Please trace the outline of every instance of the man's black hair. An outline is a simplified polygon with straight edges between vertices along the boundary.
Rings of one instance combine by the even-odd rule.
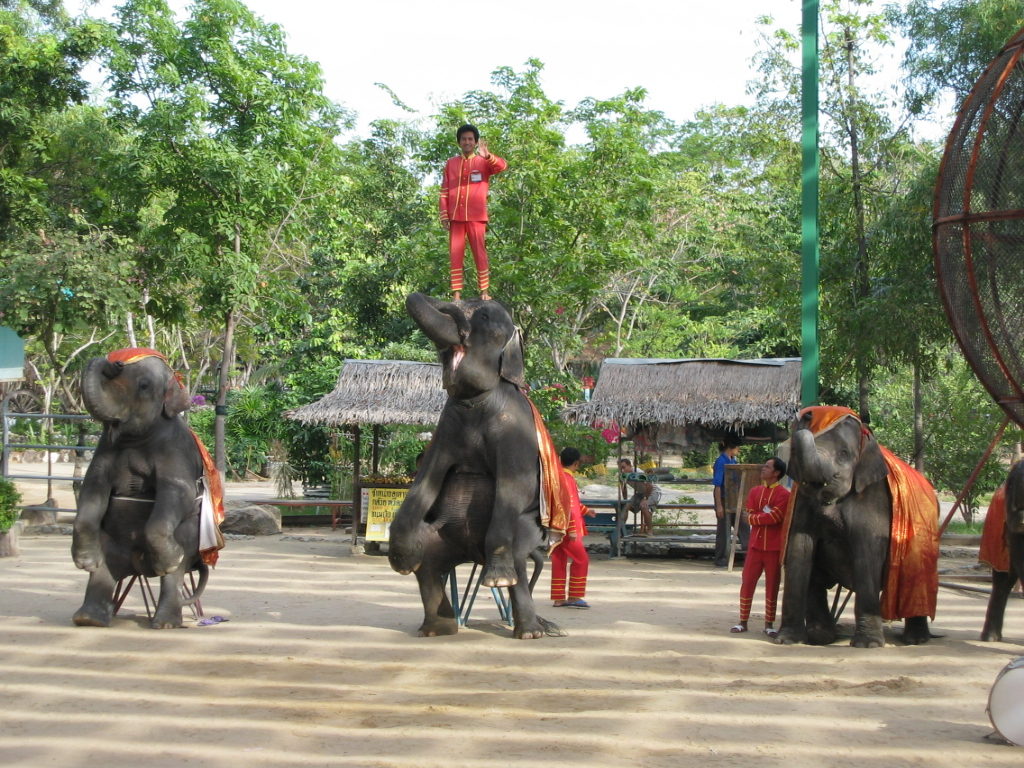
[[[581,454],[578,449],[571,447],[565,447],[560,454],[560,459],[562,466],[567,467],[580,460]]]
[[[466,123],[459,127],[456,132],[456,137],[457,141],[461,140],[461,136],[467,132],[472,132],[476,141],[479,141],[480,134],[478,129],[474,125]]]
[[[772,463],[780,478],[785,476],[787,468],[786,463],[780,458],[776,457],[772,457],[770,460]]]

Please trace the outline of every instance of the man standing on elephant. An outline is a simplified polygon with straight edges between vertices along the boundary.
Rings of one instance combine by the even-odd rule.
[[[551,580],[551,598],[555,607],[589,608],[589,604],[584,600],[589,566],[589,557],[584,544],[586,530],[583,515],[592,517],[596,514],[580,502],[578,488],[571,472],[579,468],[581,457],[579,450],[568,446],[560,452],[562,485],[570,500],[570,522],[564,538],[551,552],[552,575]],[[568,591],[566,581],[567,563],[570,558],[572,562],[569,572]]]
[[[478,129],[469,123],[459,127],[456,134],[461,154],[448,160],[444,169],[440,190],[439,211],[441,223],[449,232],[450,274],[454,301],[460,300],[463,283],[463,269],[467,236],[473,254],[481,300],[489,300],[489,265],[485,242],[485,237],[488,218],[487,203],[490,176],[500,173],[508,167],[505,160],[489,152],[486,142],[480,142]]]
[[[779,484],[786,471],[786,464],[780,458],[771,458],[760,467],[761,483],[750,490],[743,508],[751,529],[748,552],[744,564],[740,594],[739,622],[730,629],[732,633],[746,633],[755,590],[762,572],[765,576],[765,594],[764,634],[773,639],[778,633],[773,627],[775,618],[781,574],[781,553],[784,523],[789,501],[790,492]]]

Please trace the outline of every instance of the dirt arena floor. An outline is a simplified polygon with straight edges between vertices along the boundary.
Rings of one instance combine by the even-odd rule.
[[[691,560],[592,559],[588,610],[544,607],[542,613],[570,632],[568,637],[516,642],[489,598],[479,600],[469,626],[454,637],[423,639],[414,636],[422,615],[414,578],[393,573],[384,558],[352,553],[347,537],[322,528],[228,541],[203,600],[206,615],[230,619],[218,624],[163,631],[148,630],[139,593],[133,593],[110,629],[76,628],[69,619],[82,599],[86,576],[71,565],[68,535],[22,536],[20,556],[0,560],[0,762],[6,766],[245,766],[347,766],[421,768],[440,766],[846,766],[1014,766],[1024,765],[1024,749],[993,742],[985,705],[994,680],[1008,662],[1024,653],[1024,601],[1011,601],[1003,644],[978,642],[985,597],[942,589],[934,632],[942,636],[926,646],[857,650],[841,642],[829,647],[776,647],[758,632],[731,636],[740,576]],[[759,591],[751,626],[760,627]],[[537,587],[538,597],[548,594],[546,574]]]

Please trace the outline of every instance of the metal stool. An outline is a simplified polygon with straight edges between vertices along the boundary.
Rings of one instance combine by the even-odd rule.
[[[448,582],[453,610],[460,626],[465,626],[469,619],[478,592],[480,588],[483,571],[477,576],[478,565],[474,563],[460,601],[455,568],[448,573]],[[513,627],[513,621],[511,601],[507,588],[491,587],[490,590],[502,621]]]
[[[118,581],[115,587],[113,598],[114,604],[114,616],[118,613],[131,590],[132,586],[137,584],[142,597],[146,612],[147,618],[152,619],[157,605],[157,599],[148,578],[138,574]],[[187,572],[187,583],[183,583],[181,590],[182,597],[187,600],[194,594],[196,587],[195,570]],[[194,618],[198,619],[204,615],[200,601],[197,601],[190,606]]]

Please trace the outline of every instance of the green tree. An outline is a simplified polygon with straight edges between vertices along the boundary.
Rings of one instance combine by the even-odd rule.
[[[1014,33],[1024,26],[1024,9],[1016,0],[910,0],[903,9],[893,6],[890,10],[893,19],[901,28],[909,43],[904,59],[908,87],[906,93],[907,104],[914,114],[922,113],[942,102],[942,96],[949,96],[956,106],[962,103],[983,71]]]
[[[891,33],[886,14],[873,11],[870,0],[826,0],[821,7],[822,33],[820,51],[822,131],[821,135],[822,187],[821,246],[823,363],[834,387],[850,387],[862,419],[870,422],[870,387],[873,370],[879,363],[878,305],[872,301],[873,283],[879,272],[871,236],[880,215],[896,190],[906,182],[907,165],[901,162],[908,144],[906,124],[895,125],[889,115],[887,95],[870,89],[870,77],[875,74],[878,48],[891,44]],[[764,78],[758,89],[759,102],[781,112],[789,109],[792,126],[798,125],[800,74],[788,57],[799,48],[797,36],[783,29],[774,29],[771,46],[760,55],[760,68]]]
[[[25,0],[4,0],[0,5],[0,161],[0,239],[10,235],[12,229],[35,227],[47,221],[47,208],[42,198],[46,186],[30,171],[44,150],[48,133],[48,119],[70,104],[84,102],[88,88],[81,74],[82,68],[97,51],[104,36],[104,25],[94,21],[70,22],[58,2],[29,2]]]
[[[191,15],[180,24],[164,0],[129,0],[117,11],[116,38],[107,55],[113,112],[136,133],[134,158],[147,189],[172,192],[162,216],[165,246],[148,266],[170,281],[176,275],[198,275],[199,304],[222,319],[224,330],[215,429],[217,465],[224,470],[224,416],[230,372],[235,361],[235,329],[247,312],[273,310],[292,287],[295,267],[305,256],[297,246],[299,234],[307,234],[314,203],[332,185],[324,170],[331,168],[342,113],[324,97],[320,69],[303,57],[288,53],[281,28],[262,22],[237,0],[198,0],[190,8]]]

